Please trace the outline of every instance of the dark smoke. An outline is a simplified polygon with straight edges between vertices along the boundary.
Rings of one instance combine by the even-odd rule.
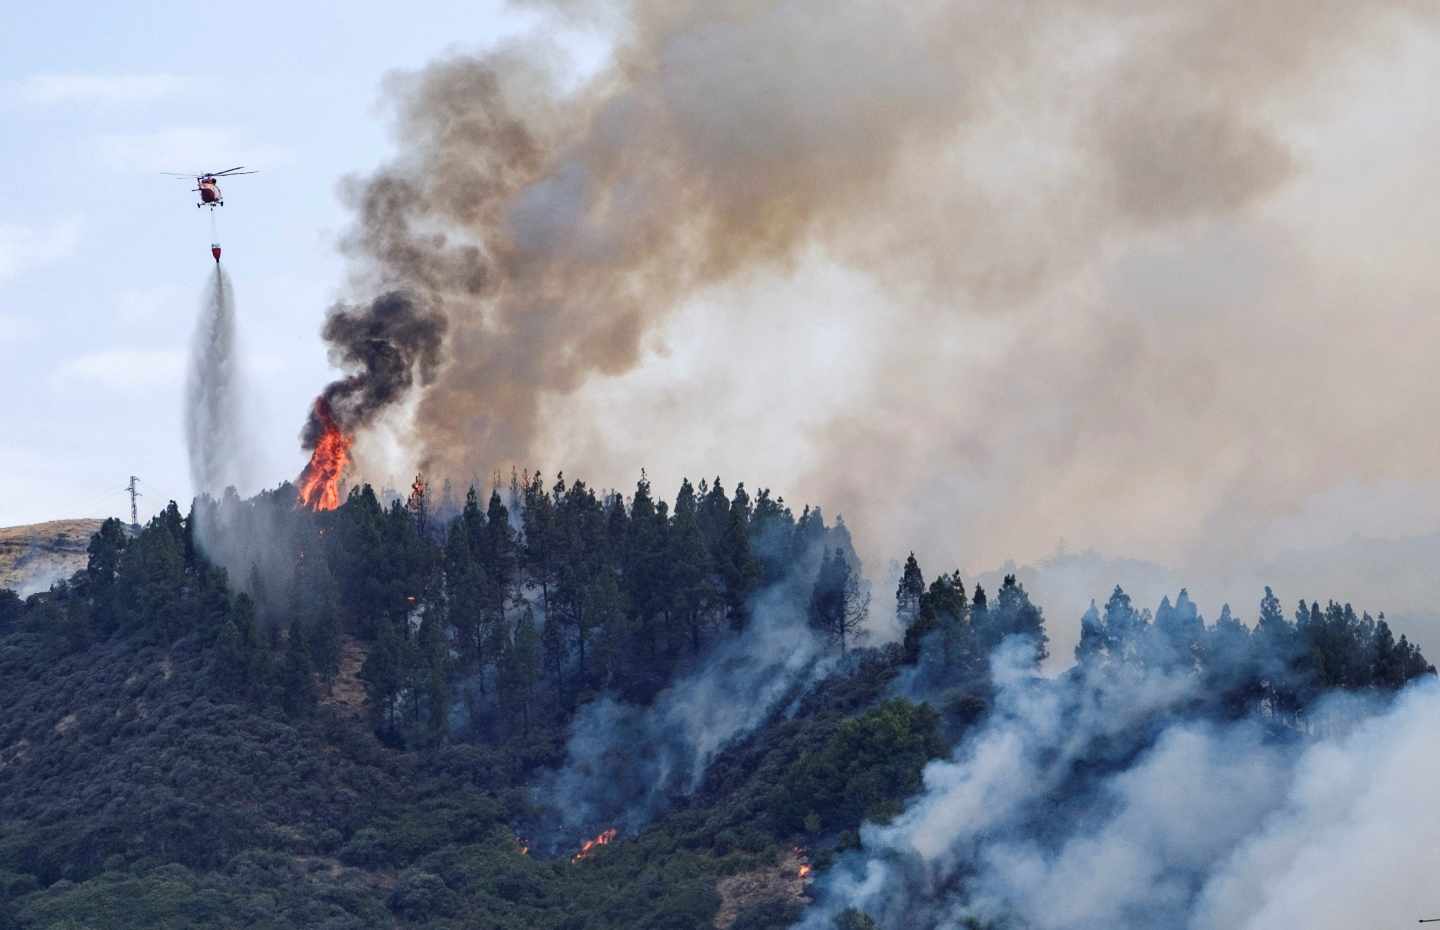
[[[335,424],[348,434],[369,425],[378,413],[404,396],[417,383],[425,386],[433,382],[441,361],[446,319],[404,290],[384,292],[367,306],[336,305],[332,309],[322,332],[330,346],[330,361],[351,374],[327,385],[313,409],[302,433],[302,442],[305,449],[313,449],[328,427],[320,411],[328,411]]]

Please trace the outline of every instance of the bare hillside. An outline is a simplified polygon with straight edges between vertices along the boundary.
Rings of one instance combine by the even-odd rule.
[[[36,524],[0,528],[0,588],[11,588],[24,595],[48,588],[55,581],[68,576],[86,564],[88,540],[98,530],[102,520],[89,518],[50,521]]]

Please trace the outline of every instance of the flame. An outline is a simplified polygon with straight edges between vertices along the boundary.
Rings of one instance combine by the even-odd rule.
[[[411,493],[407,500],[407,507],[411,512],[418,513],[423,510],[428,489],[428,484],[421,475],[417,474],[412,485]]]
[[[812,866],[802,863],[798,869],[798,878],[805,879],[812,873]]]
[[[327,403],[321,398],[315,401],[314,415],[323,427],[323,433],[314,448],[309,462],[300,475],[298,497],[300,505],[315,510],[334,510],[340,505],[340,483],[350,462],[349,451],[354,439],[342,431],[334,420]]]
[[[572,858],[572,863],[577,863],[586,858],[598,847],[610,844],[618,836],[618,830],[612,827],[602,832],[594,838],[583,843],[580,849]]]

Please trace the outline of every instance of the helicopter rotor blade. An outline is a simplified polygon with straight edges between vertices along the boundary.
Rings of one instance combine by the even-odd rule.
[[[218,177],[240,171],[244,166],[243,165],[221,171],[209,173],[212,176]]]

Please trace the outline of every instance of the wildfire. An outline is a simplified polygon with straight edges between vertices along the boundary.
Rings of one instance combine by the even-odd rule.
[[[810,875],[812,871],[812,866],[802,863],[798,869],[798,874],[799,878],[804,879]]]
[[[577,863],[586,858],[597,848],[611,843],[618,835],[618,830],[612,827],[602,832],[594,838],[583,843],[580,849],[572,858],[572,863]]]
[[[811,875],[813,868],[808,861],[808,853],[803,847],[797,846],[791,849],[798,865],[797,870],[798,878],[803,881]]]
[[[315,445],[309,462],[299,477],[299,504],[314,510],[333,510],[340,505],[340,483],[350,462],[349,450],[354,440],[335,423],[328,406],[323,399],[317,399],[312,418],[321,425],[323,431]]]

